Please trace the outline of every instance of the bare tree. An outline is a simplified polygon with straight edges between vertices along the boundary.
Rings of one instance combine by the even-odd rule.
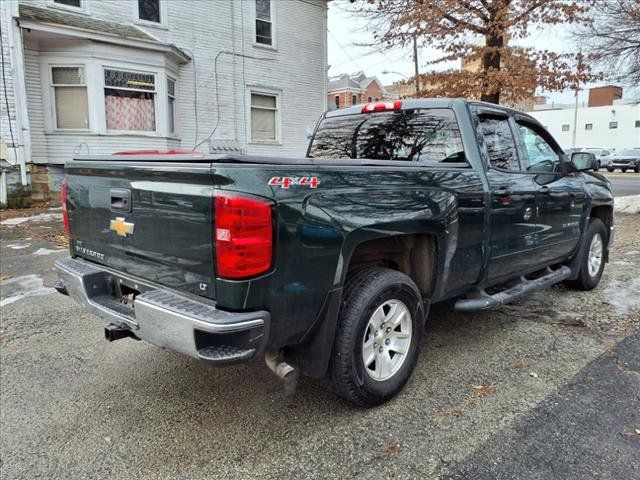
[[[415,37],[421,45],[431,47],[443,52],[442,57],[430,63],[434,65],[449,61],[464,61],[467,68],[431,72],[420,75],[421,96],[462,96],[497,103],[516,103],[532,96],[537,86],[547,90],[563,90],[596,78],[585,61],[579,62],[577,54],[562,54],[544,49],[517,47],[508,44],[512,40],[525,37],[530,26],[569,24],[588,21],[587,13],[594,0],[567,1],[563,0],[351,0],[356,11],[369,18],[376,42],[390,48],[408,45]]]
[[[603,67],[608,77],[640,87],[640,0],[605,0],[607,1],[597,1],[591,13],[592,21],[576,31],[575,35],[578,45],[589,54],[595,63]]]

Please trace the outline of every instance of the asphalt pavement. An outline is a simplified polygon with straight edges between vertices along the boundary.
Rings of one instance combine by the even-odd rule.
[[[613,190],[615,196],[621,196],[636,195],[640,194],[640,174],[633,172],[628,172],[624,173],[618,172],[614,172],[610,173],[602,170],[599,171],[610,180]]]
[[[545,479],[581,480],[589,478],[630,479],[640,478],[640,440],[636,429],[640,422],[640,332],[623,339],[615,348],[591,362],[555,394],[542,401],[531,413],[518,420],[510,432],[492,439],[458,466],[446,479],[504,480],[537,478]]]
[[[59,242],[60,224],[45,215],[35,220],[1,227],[0,262],[0,478],[5,479],[246,479],[447,478],[594,478],[637,479],[640,442],[640,364],[637,332],[640,327],[640,237],[637,232],[638,215],[618,215],[614,250],[600,287],[591,292],[576,292],[559,285],[494,311],[464,316],[453,311],[451,303],[434,306],[417,367],[411,381],[396,399],[375,409],[361,410],[337,398],[322,380],[302,378],[291,395],[261,361],[216,370],[187,357],[128,339],[110,343],[104,340],[101,322],[67,297],[54,293],[53,261],[67,254]]]

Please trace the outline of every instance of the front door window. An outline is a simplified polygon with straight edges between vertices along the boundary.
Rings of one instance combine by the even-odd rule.
[[[530,127],[526,125],[519,124],[518,127],[523,141],[523,145],[526,153],[523,166],[526,171],[530,172],[551,173],[560,171],[561,160],[559,156],[544,138]]]

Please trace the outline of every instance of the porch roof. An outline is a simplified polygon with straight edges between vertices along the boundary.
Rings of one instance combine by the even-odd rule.
[[[178,58],[179,63],[185,63],[191,60],[190,56],[174,45],[161,43],[134,25],[129,25],[98,19],[85,15],[28,5],[20,4],[18,22],[22,27],[48,31],[77,37],[103,41],[109,43],[124,44],[130,46],[155,50],[161,50],[174,55]]]

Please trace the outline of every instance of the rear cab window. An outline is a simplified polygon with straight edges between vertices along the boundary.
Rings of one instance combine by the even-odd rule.
[[[483,116],[479,118],[479,129],[484,141],[486,148],[487,157],[492,168],[508,171],[519,171],[520,167],[516,145],[511,129],[508,118]]]
[[[314,158],[333,159],[354,159],[393,160],[435,165],[468,166],[465,156],[459,127],[453,110],[446,108],[434,108],[430,109],[416,109],[345,115],[325,118],[318,126],[307,156]]]

